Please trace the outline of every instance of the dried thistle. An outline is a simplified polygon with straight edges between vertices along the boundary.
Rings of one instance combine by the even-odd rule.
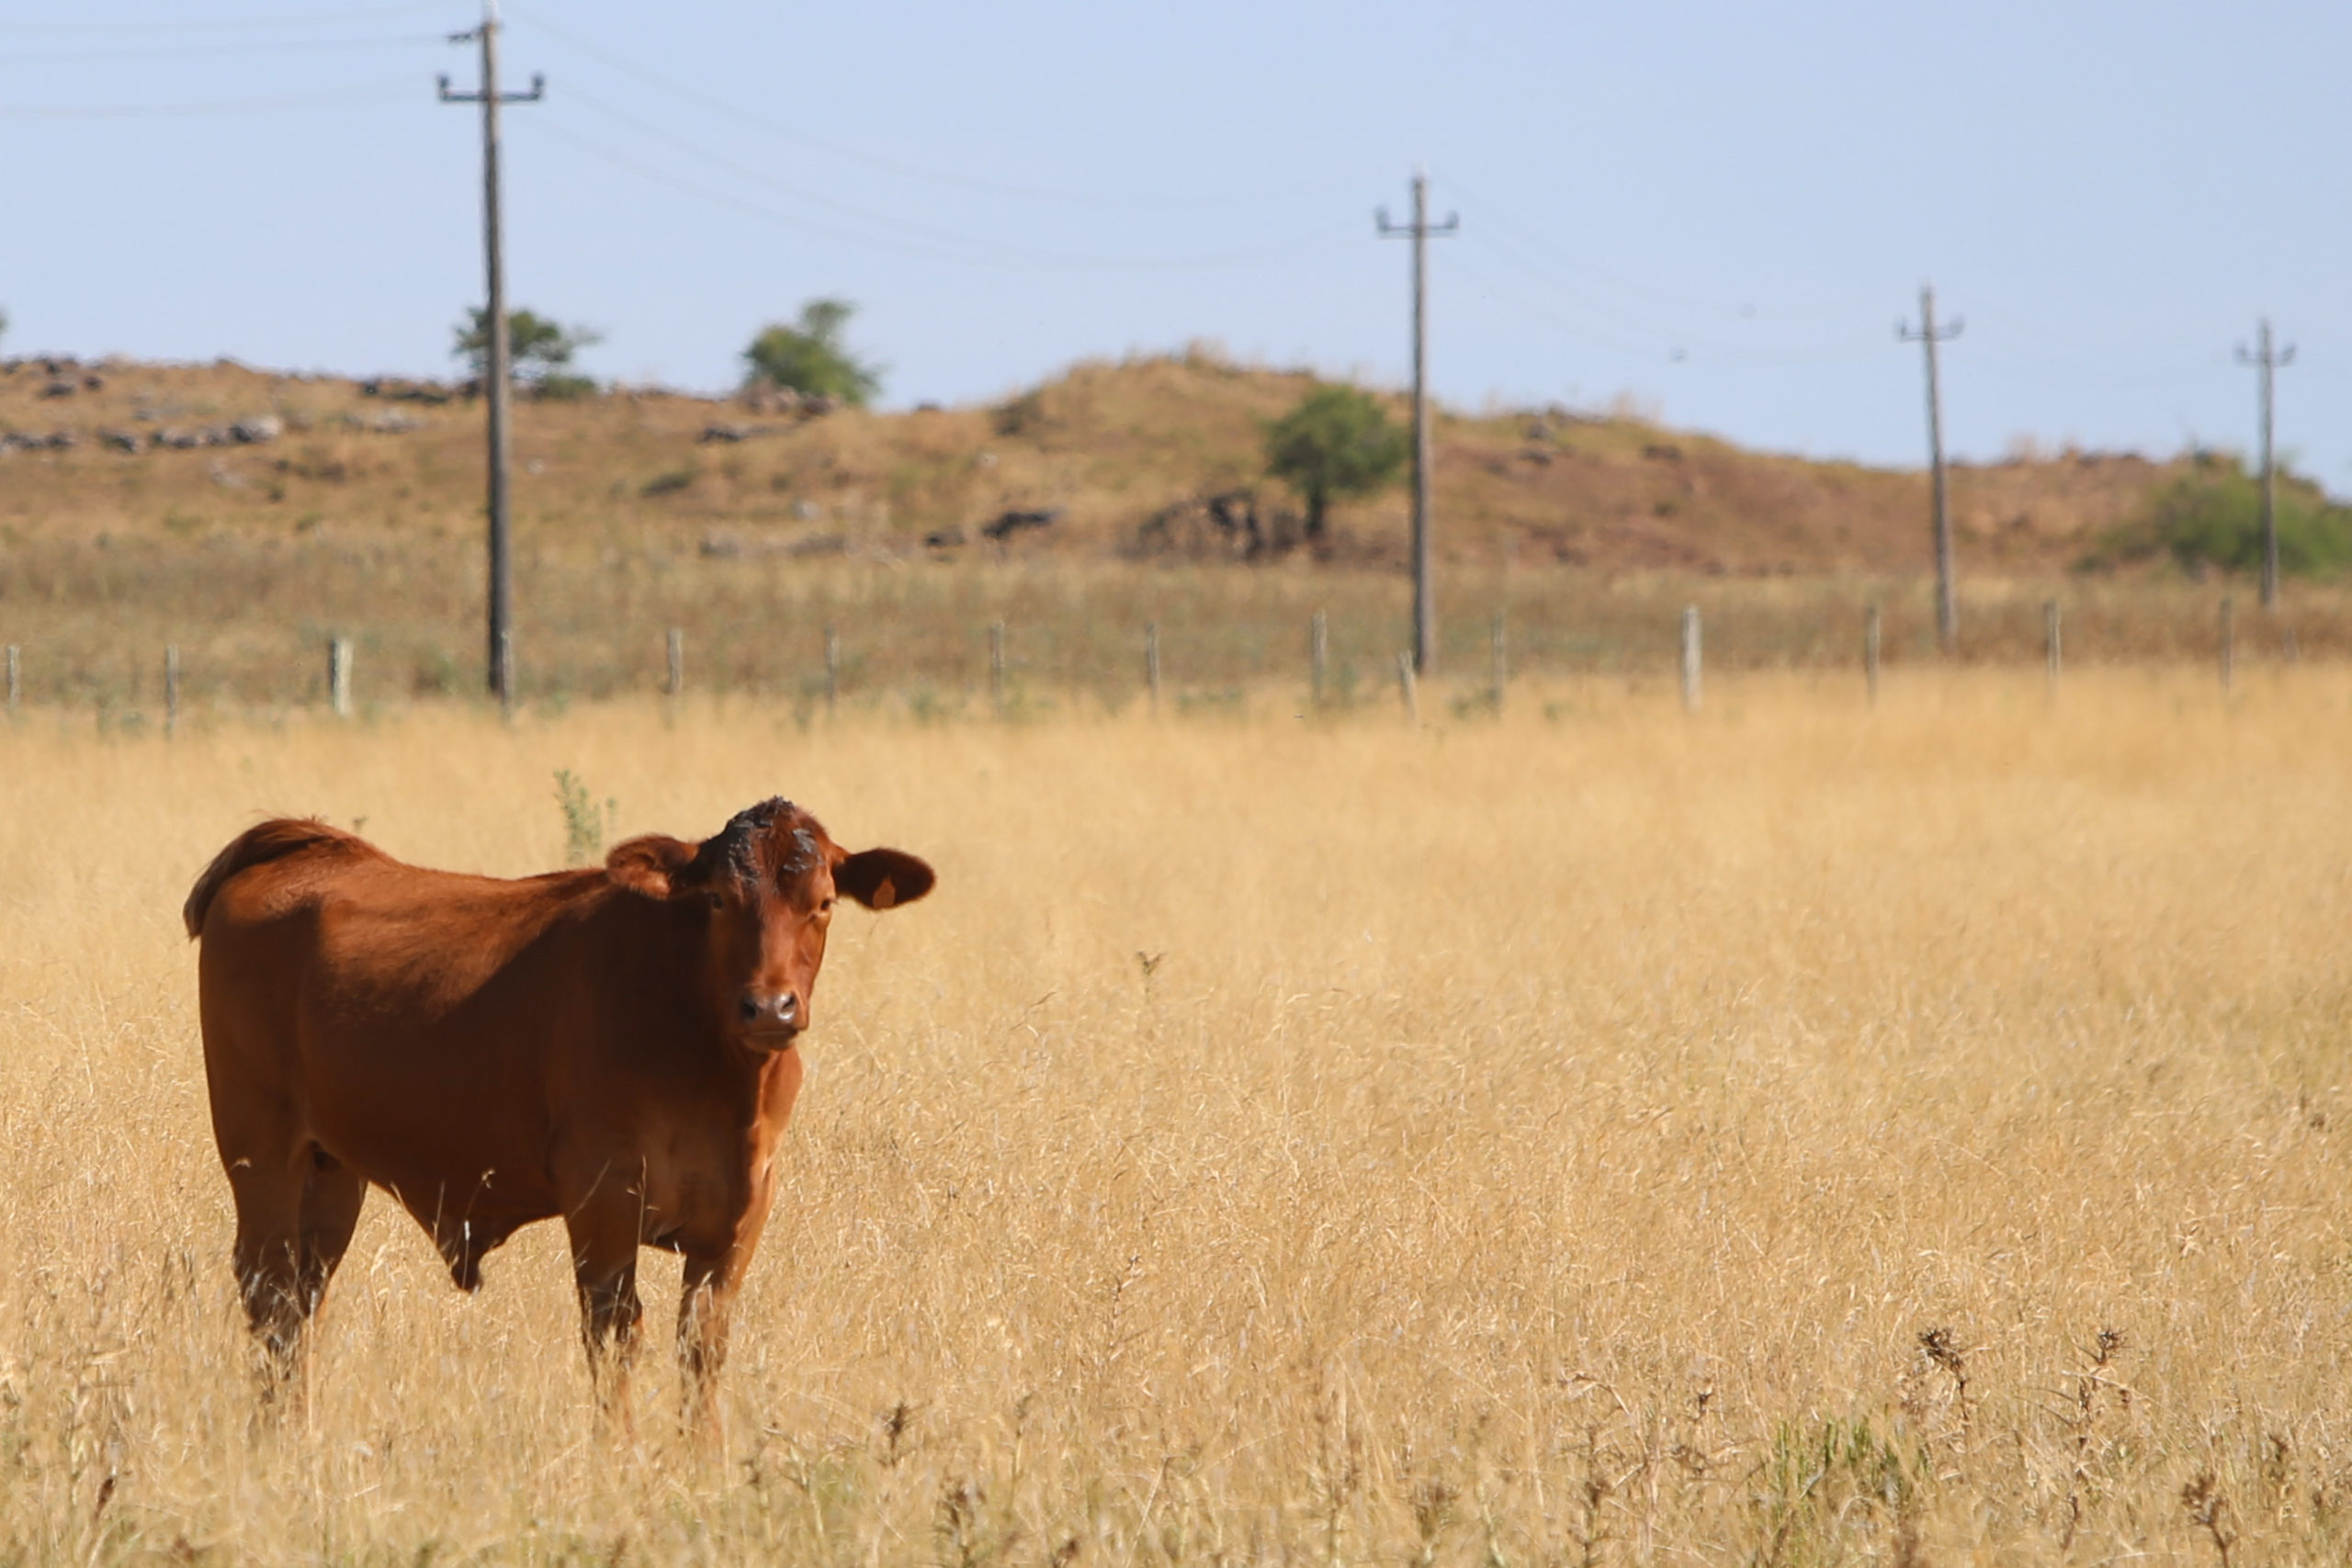
[[[1583,1508],[1577,1539],[1581,1552],[1580,1568],[1598,1568],[1601,1548],[1608,1539],[1603,1507],[1613,1487],[1599,1449],[1599,1426],[1588,1426],[1583,1465],[1584,1474],[1580,1489]]]
[[[2204,1531],[2213,1543],[2222,1568],[2231,1568],[2233,1549],[2237,1538],[2227,1527],[2229,1502],[2211,1470],[2203,1471],[2183,1487],[2180,1499],[2193,1524]]]
[[[1433,1475],[1423,1478],[1412,1489],[1410,1503],[1419,1546],[1414,1561],[1422,1568],[1435,1563],[1440,1538],[1453,1521],[1458,1492],[1452,1484]]]
[[[2105,1327],[2095,1338],[2089,1367],[2077,1375],[2074,1451],[2067,1498],[2068,1518],[2060,1541],[2062,1552],[2069,1549],[2077,1534],[2084,1512],[2084,1492],[2087,1483],[2087,1458],[2094,1429],[2098,1389],[2108,1384],[2105,1371],[2126,1341],[2121,1331]]]
[[[1943,1327],[1934,1327],[1918,1333],[1917,1342],[1928,1361],[1949,1376],[1954,1386],[1956,1405],[1959,1411],[1963,1443],[1973,1422],[1973,1409],[1965,1356],[1951,1331]]]
[[[901,1399],[882,1417],[881,1429],[885,1443],[884,1461],[886,1466],[895,1468],[904,1455],[903,1440],[916,1414],[915,1406]]]

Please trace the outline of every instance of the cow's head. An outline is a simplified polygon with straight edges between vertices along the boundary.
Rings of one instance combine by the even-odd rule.
[[[850,853],[834,843],[812,816],[779,797],[739,812],[719,833],[697,845],[658,835],[629,840],[612,850],[605,865],[611,881],[639,895],[664,901],[700,923],[709,1001],[723,1028],[754,1052],[787,1049],[810,1021],[811,998],[837,895],[880,911],[920,898],[932,889],[935,874],[922,860],[891,848]]]

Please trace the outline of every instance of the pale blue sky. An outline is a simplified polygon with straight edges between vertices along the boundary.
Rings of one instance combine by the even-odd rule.
[[[1627,393],[1668,420],[1764,446],[1914,465],[1924,445],[1917,351],[1893,339],[1925,278],[1967,329],[1947,355],[1947,424],[1956,452],[1991,458],[2018,439],[2171,451],[2191,438],[2249,446],[2255,388],[2231,355],[2267,310],[2301,355],[2279,379],[2279,440],[2338,493],[2352,493],[2352,222],[2340,168],[2352,131],[2352,8],[2293,3],[1663,4],[1088,4],[1024,0],[964,7],[529,0],[508,7],[505,60],[515,86],[544,70],[549,96],[507,117],[512,299],[607,334],[587,363],[598,374],[716,389],[731,382],[751,333],[820,292],[858,300],[854,341],[888,365],[888,402],[989,398],[1084,357],[1215,339],[1240,356],[1399,384],[1407,372],[1407,247],[1373,238],[1373,208],[1401,211],[1416,161],[1462,232],[1433,246],[1433,379],[1450,401],[1600,404]],[[450,324],[481,292],[474,114],[434,101],[435,73],[472,85],[473,53],[439,39],[474,21],[472,6],[309,0],[19,0],[0,17],[0,165],[7,169],[0,301],[14,321],[0,352],[240,359],[277,367],[446,373]]]

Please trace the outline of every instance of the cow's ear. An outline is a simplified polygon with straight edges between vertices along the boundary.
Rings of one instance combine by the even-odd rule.
[[[616,884],[650,897],[665,898],[684,890],[684,877],[695,860],[697,847],[665,835],[649,835],[628,840],[615,847],[606,857],[607,876]]]
[[[922,860],[894,849],[877,848],[847,856],[832,871],[836,889],[868,908],[882,911],[920,898],[932,890],[936,879],[933,869]]]

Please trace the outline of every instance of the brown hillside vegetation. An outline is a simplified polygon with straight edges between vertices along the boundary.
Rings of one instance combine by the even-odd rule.
[[[998,548],[981,531],[1009,513],[1055,513],[1050,525],[1016,529],[1001,548],[1085,557],[1278,555],[1295,538],[1295,502],[1263,478],[1259,430],[1312,385],[1306,373],[1245,367],[1197,350],[1179,356],[1090,363],[993,406],[802,418],[675,392],[643,390],[520,407],[514,442],[518,526],[571,539],[685,539],[710,554],[882,555]],[[20,361],[0,369],[0,429],[20,438],[0,468],[0,525],[9,544],[33,536],[296,535],[322,528],[415,538],[474,534],[481,507],[480,406],[445,387],[267,373],[224,362],[209,367]],[[1664,570],[1744,575],[1914,572],[1927,558],[1922,475],[1749,452],[1713,438],[1556,408],[1442,415],[1435,436],[1442,553],[1458,563],[1563,563],[1609,573]],[[2134,457],[2072,454],[1957,469],[1954,513],[1973,569],[2001,574],[2049,572],[2072,564],[2098,533],[2126,517],[2176,467]],[[1336,556],[1368,565],[1401,560],[1406,502],[1395,492],[1340,509]],[[276,438],[240,444],[233,427],[275,417]],[[1248,491],[1216,514],[1203,502]]]
[[[516,646],[522,694],[547,702],[659,688],[668,631],[682,631],[690,688],[897,706],[920,717],[1131,702],[1142,694],[1146,627],[1156,627],[1170,703],[1229,713],[1249,691],[1302,681],[1310,616],[1328,621],[1328,705],[1389,700],[1408,612],[1403,491],[1337,505],[1325,546],[1302,548],[1297,501],[1263,476],[1261,429],[1308,389],[1306,374],[1244,367],[1204,351],[1088,365],[992,405],[892,413],[803,412],[645,389],[519,406],[514,438]],[[21,360],[0,367],[0,641],[20,648],[23,701],[97,709],[100,726],[155,718],[166,646],[176,649],[190,717],[246,705],[318,702],[329,637],[354,641],[362,707],[481,690],[482,409],[455,387],[187,366]],[[1646,679],[1671,672],[1682,606],[1702,607],[1709,669],[1827,668],[1859,663],[1866,604],[1881,606],[1891,667],[1936,657],[1924,476],[1768,455],[1630,419],[1549,409],[1442,415],[1437,431],[1442,707],[1484,700],[1492,616],[1505,620],[1512,671]],[[2074,454],[1958,470],[1964,658],[1999,663],[2041,657],[2044,600],[2063,600],[2070,661],[2210,660],[2224,581],[2198,582],[2165,568],[2077,572],[2098,541],[2190,463]],[[2352,649],[2352,592],[2298,583],[2287,615],[2245,623],[2244,654],[2329,657]],[[1002,678],[990,675],[991,625],[1004,625]],[[823,671],[826,627],[838,628],[836,674]]]

